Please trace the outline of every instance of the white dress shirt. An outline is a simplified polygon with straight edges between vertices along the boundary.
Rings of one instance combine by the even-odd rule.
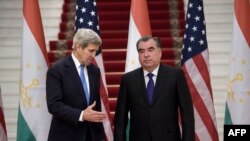
[[[153,77],[152,78],[154,82],[154,86],[155,85],[157,76],[158,74],[159,66],[158,66],[151,72],[153,75]],[[145,80],[145,84],[146,88],[149,80],[149,77],[147,76],[149,72],[145,70],[143,70]]]
[[[77,59],[73,53],[71,55],[76,68],[78,72],[80,78],[80,69],[81,65],[79,61]],[[84,66],[84,75],[86,79],[87,87],[89,93],[90,95],[89,82],[88,75],[87,68],[88,67]],[[83,122],[83,115],[84,111],[83,109],[79,118],[80,119],[78,120]]]

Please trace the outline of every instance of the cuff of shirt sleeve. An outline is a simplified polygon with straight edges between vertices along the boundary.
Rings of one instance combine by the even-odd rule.
[[[84,110],[83,110],[80,115],[79,120],[81,122],[85,121],[83,120],[83,116]]]

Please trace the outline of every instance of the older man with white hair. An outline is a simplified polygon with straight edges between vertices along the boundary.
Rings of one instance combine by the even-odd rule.
[[[89,29],[79,29],[76,33],[73,39],[73,50],[72,54],[59,62],[50,68],[47,73],[46,89],[47,97],[48,110],[53,116],[49,133],[48,141],[97,141],[104,140],[105,136],[102,121],[106,116],[105,112],[101,112],[100,89],[100,71],[98,67],[91,63],[93,60],[102,42],[99,36],[93,31]]]

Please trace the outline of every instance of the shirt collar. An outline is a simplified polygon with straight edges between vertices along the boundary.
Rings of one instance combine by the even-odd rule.
[[[73,53],[72,51],[71,57],[72,55],[73,62],[74,62],[76,67],[79,68],[80,68],[81,63],[80,65],[80,63]]]
[[[159,66],[161,65],[159,65],[151,72],[154,76],[157,76],[158,74]],[[143,69],[144,77],[146,77],[148,73],[151,73],[147,71]]]

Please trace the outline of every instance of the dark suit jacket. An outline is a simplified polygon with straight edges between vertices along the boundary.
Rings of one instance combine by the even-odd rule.
[[[86,135],[90,133],[92,137],[92,141],[99,141],[104,138],[104,132],[102,123],[95,123],[86,121],[82,122],[79,122],[79,118],[82,110],[86,109],[87,105],[83,87],[82,86],[80,78],[75,65],[71,56],[69,56],[52,67],[47,71],[46,89],[48,109],[53,116],[49,133],[48,141],[86,141]],[[101,111],[100,92],[100,69],[92,64],[87,66],[90,88],[90,105],[96,100],[96,105],[93,110]]]
[[[150,105],[147,98],[147,93],[142,68],[137,69],[124,75],[121,81],[118,100],[116,108],[115,121],[115,126],[114,137],[115,141],[126,141],[126,133],[125,135],[128,119],[128,113],[130,110],[130,141],[194,141],[194,120],[193,107],[191,98],[184,75],[183,71],[179,69],[170,67],[168,66],[160,65],[156,82],[152,102]],[[178,115],[178,107],[180,110],[182,125],[182,138],[179,126]]]

